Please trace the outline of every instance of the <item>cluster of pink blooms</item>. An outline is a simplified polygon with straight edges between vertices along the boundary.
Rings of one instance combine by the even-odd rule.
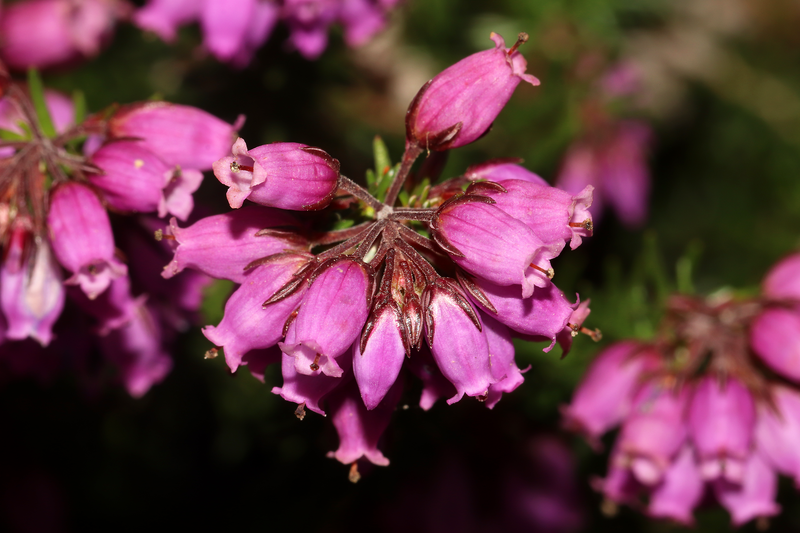
[[[0,143],[0,233],[4,254],[0,270],[0,358],[5,373],[40,371],[43,359],[57,366],[98,367],[89,357],[95,348],[116,368],[118,378],[133,396],[140,396],[166,375],[172,365],[165,346],[176,327],[186,326],[187,316],[199,306],[202,286],[209,280],[198,273],[188,273],[173,285],[166,286],[153,266],[169,255],[169,248],[152,240],[153,231],[164,225],[156,216],[174,215],[185,221],[193,207],[192,195],[214,160],[228,152],[236,128],[196,108],[157,102],[125,105],[76,124],[70,99],[49,91],[41,95],[51,113],[39,113],[26,88],[5,76],[1,78],[0,127],[6,133]]]
[[[779,473],[800,480],[800,364],[800,253],[781,260],[765,277],[760,298],[740,301],[723,295],[707,299],[676,296],[671,299],[660,335],[651,343],[628,341],[612,344],[597,357],[564,413],[567,425],[585,434],[593,442],[616,425],[622,425],[612,451],[607,478],[596,481],[596,486],[610,501],[644,508],[648,516],[666,518],[686,524],[693,523],[693,511],[705,499],[715,498],[729,512],[735,525],[776,515],[781,509],[775,501]]]
[[[239,66],[248,64],[254,52],[266,41],[277,22],[282,21],[288,26],[290,33],[289,44],[308,59],[315,59],[326,49],[330,25],[339,24],[344,29],[344,41],[351,47],[360,46],[386,26],[386,13],[397,4],[398,0],[154,0],[149,0],[146,6],[136,11],[132,19],[140,28],[154,32],[166,42],[174,41],[178,26],[198,21],[204,34],[204,47],[220,60]]]
[[[443,396],[452,404],[467,395],[493,405],[523,382],[522,372],[515,363],[512,337],[547,341],[549,350],[558,340],[567,349],[589,311],[586,303],[571,303],[553,283],[550,262],[570,242],[573,249],[591,232],[591,186],[575,196],[547,185],[541,178],[517,164],[497,160],[473,167],[464,175],[424,189],[423,195],[408,196],[403,187],[426,176],[412,176],[411,167],[422,152],[436,154],[471,143],[484,135],[521,81],[537,85],[517,47],[528,38],[524,33],[510,49],[499,35],[491,34],[496,47],[467,57],[439,74],[422,88],[408,109],[406,150],[399,165],[382,173],[386,186],[380,200],[339,172],[339,162],[319,148],[285,142],[249,148],[241,138],[234,143],[231,155],[213,163],[215,176],[228,187],[227,198],[234,212],[208,217],[182,229],[174,219],[164,237],[175,246],[175,255],[163,273],[168,278],[188,268],[241,284],[227,302],[221,324],[204,328],[205,336],[223,351],[232,372],[243,364],[262,379],[266,365],[280,362],[284,382],[272,391],[298,406],[295,414],[302,419],[308,409],[325,416],[327,409],[340,436],[340,448],[331,455],[357,470],[356,461],[363,457],[378,465],[389,464],[377,445],[404,388],[404,366],[423,381],[421,405],[425,410]],[[356,218],[364,221],[344,229],[326,230],[333,221]],[[408,200],[395,206],[399,195]]]
[[[143,7],[136,9],[124,0],[22,0],[3,7],[0,2],[0,58],[12,69],[43,68],[66,64],[97,55],[110,39],[117,21],[129,18],[142,29],[153,32],[166,42],[173,42],[181,25],[198,22],[202,28],[204,48],[220,60],[242,68],[247,65],[258,48],[262,46],[278,22],[283,21],[290,29],[289,45],[308,59],[316,59],[327,47],[329,28],[335,24],[343,26],[345,43],[352,47],[360,46],[386,26],[388,13],[400,0],[151,0]]]
[[[126,17],[130,10],[129,5],[122,0],[25,0],[0,7],[0,58],[11,68],[23,70],[29,68],[45,68],[72,62],[97,55],[110,38],[117,20]]]
[[[573,142],[563,159],[562,166],[556,181],[557,186],[575,194],[587,185],[594,185],[594,200],[591,210],[596,222],[606,205],[612,208],[621,223],[629,227],[641,226],[647,218],[650,186],[650,176],[647,159],[653,136],[651,128],[646,122],[638,119],[622,119],[615,116],[609,103],[622,97],[627,97],[639,90],[636,75],[629,67],[619,66],[607,73],[600,83],[597,96],[584,102],[582,112],[585,133]]]

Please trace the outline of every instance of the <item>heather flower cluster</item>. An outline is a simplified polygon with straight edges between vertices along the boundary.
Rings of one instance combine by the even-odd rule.
[[[34,74],[27,88],[3,76],[0,82],[4,92],[0,101],[0,232],[4,254],[0,270],[0,358],[4,374],[41,373],[34,360],[56,366],[69,363],[84,369],[97,367],[88,354],[97,352],[116,369],[117,377],[132,396],[141,396],[155,383],[160,382],[172,367],[166,346],[177,328],[186,327],[188,317],[200,304],[200,289],[209,280],[197,273],[187,273],[176,283],[166,287],[153,265],[161,263],[169,248],[152,240],[152,232],[164,224],[157,219],[171,214],[185,221],[193,208],[192,194],[215,159],[227,153],[236,128],[198,109],[161,102],[131,104],[79,120],[69,99],[55,92],[44,91]]]
[[[800,352],[800,254],[793,254],[775,265],[765,278],[760,298],[741,301],[725,295],[704,299],[675,295],[670,301],[660,334],[653,342],[624,341],[610,345],[596,358],[564,413],[566,425],[580,432],[596,444],[603,433],[620,425],[606,477],[594,485],[611,502],[640,507],[651,517],[667,518],[685,524],[693,524],[693,512],[709,494],[728,511],[735,526],[757,518],[762,521],[781,512],[776,497],[779,473],[800,480],[800,374],[797,363]]]
[[[277,23],[281,21],[288,26],[290,33],[288,44],[308,59],[316,59],[327,47],[329,27],[335,24],[341,25],[344,31],[344,41],[351,47],[360,46],[385,27],[387,12],[397,4],[398,0],[189,0],[150,0],[133,14],[133,22],[142,29],[153,32],[166,42],[174,41],[179,26],[198,21],[204,36],[203,46],[219,60],[241,67],[248,64],[256,50],[266,41]]]
[[[575,196],[552,187],[530,171],[506,159],[473,166],[463,175],[431,186],[428,172],[446,151],[472,142],[485,135],[521,80],[537,86],[517,48],[528,38],[524,33],[510,49],[499,35],[491,34],[496,46],[452,65],[423,86],[408,109],[406,151],[397,167],[389,163],[383,146],[377,142],[377,172],[368,174],[368,190],[340,174],[339,162],[321,149],[287,141],[249,148],[242,138],[233,143],[232,154],[213,163],[215,176],[228,187],[227,198],[234,211],[202,219],[184,228],[173,219],[163,237],[174,245],[175,255],[162,274],[169,278],[188,268],[241,284],[226,303],[223,321],[202,331],[215,346],[209,357],[221,349],[232,372],[245,365],[262,380],[266,365],[280,363],[284,383],[272,391],[297,406],[295,413],[301,420],[308,410],[330,416],[340,436],[340,447],[330,455],[351,467],[351,479],[358,479],[357,460],[364,458],[381,466],[389,463],[377,445],[411,373],[422,381],[421,408],[428,409],[441,397],[451,404],[469,395],[492,406],[523,382],[522,370],[516,365],[512,337],[547,341],[547,351],[558,341],[567,349],[589,311],[586,303],[571,303],[551,280],[554,274],[550,263],[569,242],[572,249],[592,233],[590,186]],[[411,172],[413,163],[425,151],[431,156],[416,174]]]

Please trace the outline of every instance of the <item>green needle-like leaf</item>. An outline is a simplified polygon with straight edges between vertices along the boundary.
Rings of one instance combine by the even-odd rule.
[[[28,85],[31,97],[37,116],[40,127],[45,136],[52,138],[56,136],[56,131],[53,122],[46,104],[43,85],[40,77],[38,71],[31,68],[28,72]]]
[[[74,109],[75,124],[79,124],[82,123],[86,116],[86,103],[85,96],[83,92],[79,90],[75,90],[72,94],[73,105]]]
[[[24,135],[8,130],[0,129],[0,140],[11,141],[21,141],[27,139]]]
[[[392,166],[391,160],[386,146],[381,137],[375,136],[373,143],[373,149],[375,161],[375,173],[379,178],[383,176],[387,168],[391,168]]]

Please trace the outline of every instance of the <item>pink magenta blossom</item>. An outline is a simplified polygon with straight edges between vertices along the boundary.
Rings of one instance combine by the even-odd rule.
[[[0,140],[0,160],[9,192],[0,203],[0,233],[4,247],[0,269],[0,350],[26,349],[32,339],[40,344],[42,357],[32,356],[30,364],[18,365],[13,358],[4,368],[23,374],[53,374],[48,369],[68,366],[82,376],[99,372],[114,379],[136,398],[164,379],[172,365],[169,353],[176,331],[189,326],[200,304],[202,287],[210,280],[201,273],[171,273],[177,280],[167,288],[157,266],[169,260],[169,244],[156,241],[154,231],[163,237],[165,226],[154,215],[188,218],[193,206],[192,194],[203,178],[198,168],[211,168],[209,157],[218,158],[227,154],[234,135],[233,127],[197,109],[160,103],[128,106],[94,115],[77,125],[70,98],[47,90],[42,93],[56,132],[46,132],[28,91],[0,73],[4,93],[0,101],[0,126],[18,134],[14,141]],[[14,3],[15,8],[69,3],[71,17],[84,18],[85,24],[101,23],[93,9],[113,2],[39,2]],[[180,128],[187,135],[203,138],[199,147],[183,140]],[[90,28],[81,26],[85,39],[93,39]],[[151,143],[150,134],[160,137]]]
[[[768,518],[781,512],[776,500],[779,473],[800,480],[800,389],[796,386],[800,377],[793,363],[797,358],[800,299],[800,270],[796,253],[780,261],[765,277],[762,296],[754,299],[671,297],[660,333],[651,343],[629,341],[613,344],[599,355],[576,390],[572,404],[564,408],[565,426],[584,432],[595,445],[600,434],[621,425],[606,477],[595,485],[612,502],[637,506],[642,495],[648,497],[647,515],[691,525],[694,521],[694,510],[708,494],[729,512],[735,527],[758,518]]]
[[[243,121],[243,117],[233,126],[206,112],[194,107],[163,102],[148,102],[123,106],[109,119],[105,133],[108,140],[125,139],[133,139],[142,146],[159,157],[170,167],[178,166],[185,170],[210,170],[214,161],[230,153],[231,143],[236,139],[236,132]]]
[[[412,141],[382,194],[366,189],[340,173],[340,163],[321,149],[287,141],[249,148],[241,137],[213,165],[214,174],[228,189],[226,196],[233,211],[203,218],[182,229],[173,218],[164,238],[174,249],[174,259],[163,269],[165,279],[192,270],[240,284],[228,300],[221,323],[203,328],[215,354],[222,349],[231,372],[246,364],[263,380],[265,364],[277,363],[279,350],[283,383],[271,391],[296,405],[295,416],[304,419],[307,410],[329,417],[339,436],[340,446],[329,455],[351,466],[351,479],[358,479],[358,462],[389,463],[379,444],[401,394],[414,375],[423,383],[418,405],[427,411],[440,399],[451,405],[469,397],[493,409],[503,397],[523,385],[525,371],[515,358],[514,337],[543,342],[547,352],[562,338],[586,330],[582,324],[589,312],[588,303],[571,302],[551,280],[554,274],[550,263],[571,240],[573,248],[591,234],[591,187],[575,195],[551,187],[523,167],[487,162],[432,187],[426,204],[397,200],[423,145]],[[437,76],[410,107],[419,127],[440,127],[432,122],[437,111],[448,127],[459,123],[448,149],[466,144],[485,132],[521,79],[534,83],[517,48],[507,49],[495,34],[496,49],[474,55]],[[292,2],[296,17],[333,16],[325,11],[336,3],[297,2]],[[303,28],[309,41],[321,38],[317,27],[309,21]],[[328,223],[339,220],[340,226],[333,230]]]
[[[120,0],[25,0],[7,5],[0,15],[0,57],[9,67],[22,70],[30,68],[46,68],[97,55],[110,38],[117,20],[127,15],[130,6]]]
[[[345,44],[352,47],[360,46],[385,27],[388,12],[396,3],[374,0],[149,0],[146,5],[134,13],[133,20],[136,25],[145,30],[151,31],[167,42],[175,41],[179,26],[199,21],[203,34],[203,47],[218,59],[238,67],[243,67],[250,63],[254,54],[269,37],[276,24],[281,21],[287,25],[290,31],[288,44],[308,59],[315,59],[327,48],[329,28],[334,24],[343,27]]]
[[[540,83],[534,76],[525,73],[527,63],[517,48],[528,39],[527,34],[520,34],[519,40],[510,48],[506,48],[503,38],[492,32],[491,37],[495,44],[495,48],[474,54],[449,67],[428,82],[419,92],[409,108],[406,126],[406,142],[426,149],[441,150],[456,148],[473,142],[485,134],[510,98],[521,80],[535,86]]]
[[[618,219],[627,226],[636,227],[643,224],[647,216],[650,184],[650,175],[647,163],[647,158],[653,135],[651,129],[646,123],[635,120],[626,120],[609,126],[604,134],[594,134],[576,142],[570,147],[563,160],[561,170],[556,181],[556,186],[577,195],[588,185],[594,186],[594,200],[591,212],[597,220],[606,204],[613,209]]]

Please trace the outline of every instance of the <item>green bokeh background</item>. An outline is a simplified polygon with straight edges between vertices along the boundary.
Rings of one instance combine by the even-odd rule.
[[[392,43],[380,54],[349,51],[335,29],[323,58],[312,63],[285,49],[286,28],[279,27],[248,69],[234,70],[197,52],[201,36],[197,27],[184,27],[174,47],[122,24],[108,48],[98,57],[71,70],[43,73],[46,85],[68,91],[83,90],[90,110],[153,97],[199,106],[232,123],[240,112],[248,116],[241,134],[251,146],[272,141],[293,141],[319,146],[341,160],[344,174],[359,180],[372,165],[372,136],[382,135],[396,161],[403,148],[403,107],[390,96],[405,74],[432,75],[466,55],[490,47],[489,31],[501,32],[509,43],[520,30],[532,36],[522,50],[541,87],[521,86],[486,138],[451,153],[445,175],[457,175],[471,164],[495,157],[523,157],[527,166],[552,182],[566,148],[582,132],[579,107],[596,89],[592,76],[580,75],[579,63],[594,56],[602,66],[639,52],[637,37],[660,38],[663,49],[672,46],[669,36],[687,28],[706,34],[736,69],[711,60],[699,74],[676,69],[670,76],[675,104],[665,107],[630,107],[626,112],[649,120],[657,133],[650,160],[653,182],[649,220],[639,231],[624,228],[607,212],[592,238],[574,252],[565,251],[555,265],[559,288],[592,300],[592,313],[586,324],[605,333],[599,345],[582,336],[567,359],[534,345],[518,344],[519,366],[531,365],[525,384],[490,411],[470,399],[422,413],[411,390],[386,435],[384,450],[393,465],[365,470],[358,485],[347,482],[347,468],[324,455],[338,444],[329,422],[312,414],[300,423],[292,414],[295,407],[269,392],[281,382],[278,368],[268,369],[265,386],[243,371],[231,377],[222,359],[203,360],[208,344],[197,329],[181,337],[172,374],[138,401],[115,389],[87,398],[68,375],[47,386],[25,381],[8,384],[0,393],[1,449],[5,513],[22,473],[33,472],[61,494],[67,530],[142,531],[172,528],[235,531],[378,531],[385,528],[383,509],[394,501],[410,476],[425,480],[435,459],[454,450],[495,449],[498,456],[516,448],[532,434],[558,431],[558,405],[565,403],[596,350],[617,339],[652,336],[665,295],[679,288],[708,294],[725,286],[752,292],[772,262],[800,246],[800,6],[788,0],[637,0],[458,0],[409,0],[392,15]],[[576,513],[583,513],[585,531],[671,531],[675,525],[649,521],[628,508],[606,518],[587,480],[605,472],[605,460],[576,437],[564,437],[576,457]],[[780,489],[784,513],[772,521],[772,531],[800,530],[797,490],[784,480]],[[198,195],[211,211],[225,212],[224,187],[210,176]],[[217,323],[230,285],[214,285],[204,307],[205,323]],[[698,511],[699,531],[728,531],[728,515],[714,507]],[[731,4],[748,14],[737,26],[719,29]],[[722,19],[686,15],[690,5],[703,5]],[[493,468],[484,458],[467,463],[475,471]],[[780,87],[777,93],[762,90],[766,80]]]

